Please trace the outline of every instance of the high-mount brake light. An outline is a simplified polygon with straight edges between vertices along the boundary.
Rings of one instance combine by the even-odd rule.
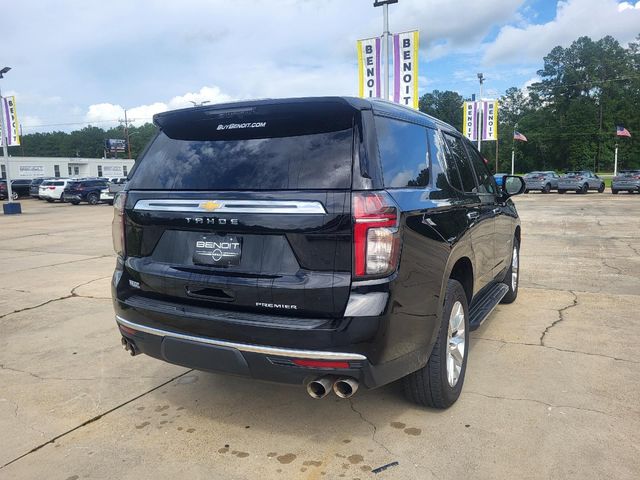
[[[117,254],[122,257],[126,257],[125,242],[124,208],[126,201],[127,192],[118,192],[114,199],[114,214],[112,224],[112,237],[114,249]]]
[[[398,262],[400,247],[400,238],[398,228],[398,209],[389,195],[384,192],[354,192],[352,196],[352,204],[354,224],[353,237],[354,261],[353,273],[355,277],[366,277],[387,275],[396,270]]]

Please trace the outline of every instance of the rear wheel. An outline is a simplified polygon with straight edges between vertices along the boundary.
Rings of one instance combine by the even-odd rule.
[[[14,191],[12,191],[12,196],[11,194],[12,200],[16,200],[20,197],[19,196],[18,192]]]
[[[552,184],[548,183],[543,187],[542,192],[542,193],[546,194],[550,193],[551,189],[551,185]]]
[[[71,202],[73,205],[78,205],[80,202],[76,200]]]
[[[529,192],[528,188],[527,190],[526,188],[524,191],[525,194],[528,194]]]
[[[581,188],[576,192],[582,194],[586,194],[588,191],[588,183],[587,185],[586,183],[581,186]]]
[[[87,196],[87,202],[91,205],[95,205],[99,202],[99,198],[96,194],[92,193]]]
[[[53,203],[53,199],[51,198],[46,198],[46,201],[49,203]]]
[[[612,194],[618,194],[619,191],[615,189],[612,189]]]
[[[64,193],[61,193],[60,199],[59,199],[61,203],[64,203],[65,201],[65,197]]]
[[[565,194],[566,192],[566,190],[562,189],[558,189],[558,193],[561,194]]]
[[[597,193],[603,193],[605,189],[605,185],[603,182],[599,187],[597,191],[599,192]]]
[[[462,286],[458,281],[450,279],[447,284],[440,329],[430,357],[426,365],[417,371],[410,374],[403,379],[405,393],[408,399],[421,405],[437,408],[446,408],[452,405],[458,398],[462,389],[466,369],[469,334],[468,321],[468,308],[466,295]]]
[[[519,282],[519,243],[517,238],[514,238],[512,253],[511,264],[504,278],[503,283],[509,287],[508,291],[501,301],[501,303],[508,304],[514,302],[517,298]]]

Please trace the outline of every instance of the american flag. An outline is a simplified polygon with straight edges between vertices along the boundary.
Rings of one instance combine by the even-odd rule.
[[[627,137],[631,138],[631,135],[629,131],[625,128],[621,126],[617,126],[616,129],[616,135],[619,136],[623,137]]]
[[[514,131],[514,134],[513,139],[515,140],[527,142],[527,138],[524,135],[517,131]]]

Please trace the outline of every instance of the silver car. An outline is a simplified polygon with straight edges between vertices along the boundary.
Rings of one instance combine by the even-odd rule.
[[[526,187],[525,193],[531,190],[539,190],[543,193],[549,193],[552,189],[554,190],[558,188],[558,184],[560,177],[555,171],[535,171],[529,173],[524,176]]]
[[[638,192],[640,193],[640,170],[622,170],[613,178],[611,188],[612,193],[616,194],[620,191],[628,191],[629,193]]]
[[[558,185],[558,193],[563,194],[569,190],[584,194],[589,190],[596,190],[600,193],[604,192],[605,184],[603,180],[591,171],[585,170],[580,171],[570,171],[560,178]]]

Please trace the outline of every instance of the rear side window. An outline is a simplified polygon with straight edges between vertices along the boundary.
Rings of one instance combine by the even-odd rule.
[[[447,163],[454,162],[459,173],[462,184],[462,190],[465,192],[471,192],[476,193],[477,191],[475,180],[475,175],[466,154],[465,149],[460,139],[444,132],[443,136],[448,147]]]
[[[384,186],[388,188],[416,187],[427,186],[429,179],[429,162],[427,144],[427,127],[379,116],[375,117],[376,132],[383,173]]]
[[[351,184],[353,129],[349,128],[341,131],[270,138],[255,138],[231,140],[180,140],[171,138],[162,132],[157,136],[137,165],[129,184],[131,189],[238,190],[321,189],[349,189]]]

